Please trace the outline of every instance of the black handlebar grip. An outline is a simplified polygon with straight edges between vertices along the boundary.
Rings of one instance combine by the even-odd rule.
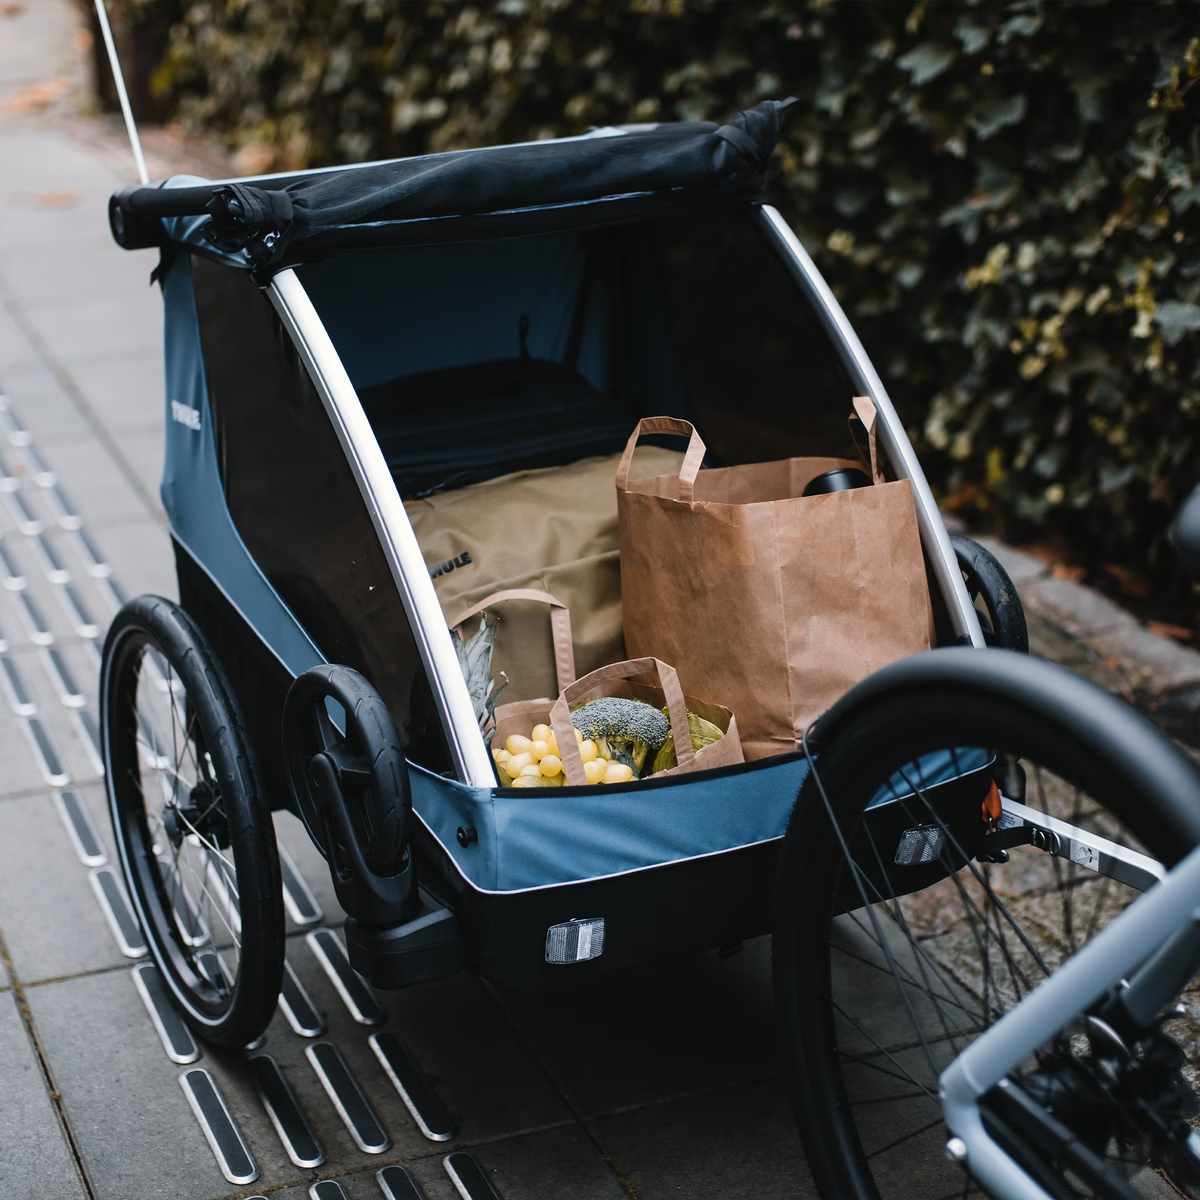
[[[129,187],[114,193],[109,202],[110,229],[117,244],[129,250],[160,246],[165,239],[160,218],[169,217],[203,215],[216,190],[214,184],[196,187],[176,188],[148,187]]]

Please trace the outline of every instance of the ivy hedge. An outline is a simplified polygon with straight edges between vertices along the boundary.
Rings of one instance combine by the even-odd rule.
[[[1057,534],[1091,557],[1167,571],[1162,534],[1174,508],[1200,479],[1200,43],[1196,0],[1007,0],[740,2],[729,0],[494,0],[490,3],[374,0],[122,0],[124,25],[158,31],[151,90],[178,121],[221,138],[250,172],[573,133],[597,124],[668,119],[722,119],[764,97],[798,96],[775,160],[771,191],[826,274],[881,371],[943,503],[1010,536]]]

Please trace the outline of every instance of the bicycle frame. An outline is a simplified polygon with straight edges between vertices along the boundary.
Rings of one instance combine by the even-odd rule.
[[[939,1087],[946,1124],[951,1137],[947,1152],[964,1162],[973,1177],[989,1194],[1002,1200],[1053,1200],[987,1132],[980,1110],[980,1099],[1077,1016],[1087,1011],[1111,990],[1146,969],[1140,980],[1147,994],[1140,998],[1143,1011],[1159,1011],[1177,994],[1179,977],[1194,967],[1196,943],[1200,938],[1200,851],[1196,850],[1093,940],[959,1055],[940,1077]],[[1190,916],[1180,927],[1182,913]],[[1162,962],[1162,951],[1171,962]]]

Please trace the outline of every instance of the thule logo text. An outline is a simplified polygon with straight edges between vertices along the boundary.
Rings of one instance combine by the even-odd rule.
[[[201,427],[200,413],[198,409],[181,403],[177,401],[171,401],[172,420],[194,431],[199,431]]]

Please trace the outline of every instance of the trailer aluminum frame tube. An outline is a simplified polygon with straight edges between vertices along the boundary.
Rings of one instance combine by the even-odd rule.
[[[399,593],[441,715],[452,759],[460,779],[472,786],[490,788],[496,783],[492,766],[434,587],[392,476],[352,382],[306,290],[292,269],[277,273],[269,287],[270,298],[310,374],[353,473]]]
[[[968,594],[955,553],[927,481],[888,394],[840,304],[792,229],[772,205],[762,205],[760,210],[764,228],[783,253],[784,258],[834,342],[851,377],[875,405],[881,424],[881,439],[890,464],[898,477],[910,480],[922,542],[947,605],[956,635],[969,637],[971,645],[982,650],[986,645],[976,610]]]

